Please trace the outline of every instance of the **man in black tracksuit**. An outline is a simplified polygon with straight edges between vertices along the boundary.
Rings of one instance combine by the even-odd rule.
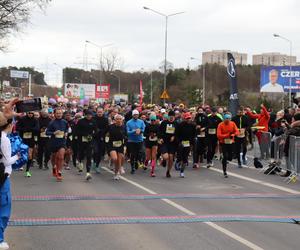
[[[247,142],[247,132],[250,125],[248,117],[243,113],[243,109],[239,108],[237,112],[237,115],[232,118],[232,120],[236,125],[239,130],[239,134],[235,139],[235,156],[237,157],[238,163],[238,167],[241,168],[242,164],[240,154],[242,151],[242,160],[244,165],[246,165]]]
[[[208,121],[206,133],[208,150],[207,153],[207,161],[208,165],[207,166],[208,168],[214,165],[212,161],[214,157],[216,149],[218,142],[217,133],[217,129],[218,125],[222,122],[221,118],[218,117],[216,108],[212,108],[212,113],[209,117],[208,115]]]
[[[208,118],[204,112],[203,108],[200,107],[197,114],[196,115],[194,122],[196,123],[196,133],[195,146],[193,152],[193,168],[199,168],[199,156],[200,158],[200,162],[203,162],[204,155],[206,151],[207,144],[206,137],[206,128],[208,124]]]
[[[50,155],[51,155],[49,147],[49,136],[46,135],[46,130],[51,120],[49,117],[47,110],[43,110],[42,109],[40,118],[38,119],[39,125],[38,145],[38,161],[39,167],[40,169],[44,168],[45,170],[49,169],[48,164],[49,159],[50,161]],[[43,164],[44,162],[44,166]]]
[[[194,122],[192,121],[192,117],[190,113],[188,112],[183,115],[184,120],[180,123],[178,124],[176,132],[176,136],[178,140],[178,149],[177,162],[180,162],[180,177],[184,179],[184,172],[185,166],[189,165],[188,164],[188,158],[190,151],[191,147],[194,143],[194,141],[196,134],[196,126]]]
[[[82,119],[78,121],[77,128],[78,141],[79,163],[79,172],[83,172],[83,161],[85,157],[86,159],[86,169],[87,173],[86,176],[86,180],[90,180],[92,178],[90,174],[91,164],[92,155],[93,149],[93,145],[94,137],[96,133],[97,129],[96,124],[93,118],[93,113],[90,109],[85,112],[85,118]]]
[[[95,170],[98,174],[99,170],[99,165],[105,154],[105,135],[108,129],[109,125],[108,119],[104,116],[104,112],[102,107],[97,109],[97,114],[94,119],[96,124],[97,130],[95,137],[94,146],[94,154],[93,159],[94,157]]]

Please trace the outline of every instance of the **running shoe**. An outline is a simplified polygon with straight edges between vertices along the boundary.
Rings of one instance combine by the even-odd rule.
[[[152,171],[151,172],[150,176],[152,177],[156,177],[155,173]]]
[[[125,170],[123,166],[121,166],[120,169],[120,171],[119,171],[121,175],[124,175],[125,174]]]
[[[61,172],[57,172],[57,174],[56,178],[58,182],[61,182],[63,180],[62,173]]]
[[[171,178],[170,172],[168,170],[166,173],[166,177],[169,178]]]
[[[113,178],[115,180],[120,180],[120,175],[119,174],[115,174]]]
[[[98,174],[100,174],[100,167],[98,166],[99,167],[95,167],[95,172]]]
[[[52,173],[53,177],[56,177],[57,175],[57,171],[56,167],[53,167],[52,169]]]
[[[184,172],[180,172],[180,178],[184,178],[185,177]]]
[[[178,171],[179,171],[181,167],[180,166],[180,162],[177,162],[176,160],[175,165],[175,170]]]
[[[224,173],[224,178],[228,178],[228,177],[227,173]]]
[[[9,249],[9,246],[7,242],[1,242],[0,245],[0,250],[5,250]]]
[[[243,159],[243,165],[247,165],[247,159]]]
[[[193,169],[199,169],[199,165],[196,163],[194,164],[193,165]]]
[[[86,180],[88,181],[92,179],[92,177],[90,173],[87,173],[86,176]]]
[[[26,177],[30,178],[32,176],[30,172],[28,171],[26,171],[25,174]]]
[[[78,165],[78,169],[79,173],[83,172],[83,163],[79,163]]]
[[[70,170],[71,169],[68,164],[67,166],[66,164],[65,169],[66,170]]]

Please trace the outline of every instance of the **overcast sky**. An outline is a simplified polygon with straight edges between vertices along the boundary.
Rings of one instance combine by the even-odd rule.
[[[297,56],[300,62],[300,14],[300,1],[294,0],[154,0],[58,0],[52,0],[51,4],[47,9],[45,14],[35,10],[31,23],[22,34],[17,35],[11,39],[10,52],[0,56],[0,66],[33,66],[47,74],[46,78],[52,85],[61,80],[61,69],[52,63],[56,63],[62,66],[82,67],[85,44],[85,39],[101,45],[113,42],[113,47],[103,50],[106,52],[117,51],[124,61],[122,70],[133,71],[143,68],[147,70],[156,69],[164,57],[164,18],[152,12],[144,10],[143,5],[167,14],[184,11],[182,15],[171,17],[169,21],[169,36],[168,61],[172,62],[175,67],[186,67],[189,62],[192,68],[200,63],[188,59],[193,56],[201,59],[201,52],[216,49],[226,49],[248,53],[248,63],[252,63],[252,55],[264,52],[274,52],[289,53],[289,47],[288,43],[271,35],[277,33],[288,38],[293,41],[293,54]],[[89,62],[96,63],[99,57],[99,49],[89,45],[87,47]]]

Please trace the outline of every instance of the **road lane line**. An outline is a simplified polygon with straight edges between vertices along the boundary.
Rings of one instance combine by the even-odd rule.
[[[251,249],[258,250],[263,250],[263,248],[262,248],[257,245],[226,229],[214,223],[210,222],[203,222],[207,225],[222,233],[235,240],[246,246]],[[196,215],[195,213],[188,209],[168,199],[163,199],[161,200],[173,207],[186,214],[191,216]],[[143,186],[138,183],[128,179],[126,177],[122,176],[121,175],[121,179],[133,185],[138,188],[143,190],[151,194],[159,194]],[[106,167],[101,168],[108,172],[113,174],[115,173]]]
[[[244,176],[228,171],[227,170],[227,174],[229,174],[229,176],[235,177],[240,179],[245,180],[249,182],[256,183],[265,186],[270,187],[274,189],[280,190],[288,193],[295,194],[300,194],[300,192],[286,187],[281,186],[267,182],[258,180],[248,177]],[[214,167],[210,167],[209,170],[210,170],[223,174],[223,171]]]

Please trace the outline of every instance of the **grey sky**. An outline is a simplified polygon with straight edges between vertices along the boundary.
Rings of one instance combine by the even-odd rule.
[[[142,69],[155,69],[163,59],[164,47],[164,18],[142,8],[146,6],[167,14],[184,10],[187,13],[170,18],[169,26],[169,39],[168,60],[172,62],[175,67],[186,67],[189,61],[192,67],[197,65],[197,62],[190,62],[190,56],[201,58],[202,51],[217,49],[228,49],[248,53],[248,63],[251,63],[252,54],[277,51],[283,53],[289,53],[289,48],[287,42],[272,37],[272,33],[278,33],[289,38],[293,41],[293,54],[297,56],[300,62],[300,34],[299,29],[300,17],[299,13],[300,1],[294,0],[177,0],[112,0],[108,1],[96,0],[54,0],[44,14],[37,11],[34,14],[31,25],[26,28],[24,33],[11,39],[10,53],[0,55],[0,66],[34,66],[38,69],[47,73],[47,79],[52,85],[61,79],[61,69],[53,64],[55,62],[62,66],[82,67],[74,63],[82,62],[85,40],[89,40],[99,44],[114,43],[114,47],[105,51],[116,50],[124,60],[123,70],[130,71]],[[88,46],[89,61],[95,62],[100,53],[95,47]]]

